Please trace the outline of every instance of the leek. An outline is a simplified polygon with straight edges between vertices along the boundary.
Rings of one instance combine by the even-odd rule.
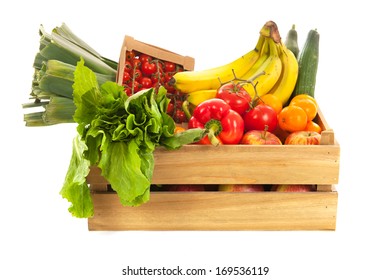
[[[115,81],[117,70],[117,62],[104,57],[78,37],[71,31],[67,25],[63,23],[60,27],[55,27],[49,35],[41,25],[39,29],[40,41],[39,50],[34,59],[33,64],[34,72],[30,96],[31,102],[22,104],[23,109],[36,109],[35,111],[24,114],[24,120],[27,126],[44,126],[65,123],[70,123],[74,122],[73,117],[76,108],[73,102],[73,94],[74,72],[77,63],[82,57],[87,66],[94,72],[100,85],[107,81]]]

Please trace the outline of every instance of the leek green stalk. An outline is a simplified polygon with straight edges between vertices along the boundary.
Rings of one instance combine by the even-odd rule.
[[[117,62],[104,57],[74,34],[67,25],[63,23],[60,27],[55,27],[49,35],[41,25],[39,29],[40,41],[39,50],[34,59],[33,64],[34,71],[30,97],[32,101],[21,105],[25,110],[35,108],[35,111],[24,114],[24,120],[27,126],[44,126],[65,123],[74,123],[73,116],[76,108],[73,102],[73,94],[74,72],[78,61],[82,58],[87,66],[95,73],[98,83],[102,84],[107,81],[115,81],[117,70]]]

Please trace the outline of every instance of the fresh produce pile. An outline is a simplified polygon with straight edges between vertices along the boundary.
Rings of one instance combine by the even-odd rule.
[[[98,166],[124,205],[135,206],[148,202],[151,186],[154,164],[153,152],[158,145],[173,150],[189,144],[208,145],[320,145],[322,127],[317,123],[318,107],[314,94],[319,52],[319,33],[315,30],[310,30],[303,48],[299,51],[295,26],[288,32],[285,42],[281,39],[277,25],[270,20],[262,28],[255,48],[231,62],[214,68],[197,71],[184,71],[182,66],[136,51],[127,51],[122,84],[115,83],[118,63],[101,56],[63,25],[54,29],[51,36],[40,29],[41,45],[34,62],[34,73],[31,97],[34,102],[25,104],[23,108],[42,107],[43,111],[25,114],[26,126],[43,126],[71,122],[77,123],[77,134],[74,139],[72,157],[61,193],[71,204],[69,211],[76,217],[93,217],[93,205],[89,188],[86,179],[91,166]],[[265,186],[225,185],[212,188],[219,191],[263,191]],[[282,191],[311,191],[315,186],[268,186],[267,190]],[[157,186],[157,190],[205,190],[206,186]]]
[[[198,144],[280,144],[319,144],[321,128],[315,119],[319,110],[318,105],[314,97],[315,81],[318,64],[319,36],[316,30],[310,31],[302,51],[298,55],[297,44],[297,34],[294,26],[289,32],[287,40],[290,46],[295,46],[294,53],[282,42],[277,25],[270,20],[262,28],[255,48],[232,62],[215,68],[198,71],[185,71],[177,73],[172,77],[170,83],[183,94],[188,94],[184,104],[189,115],[188,128],[205,128],[208,134]]]

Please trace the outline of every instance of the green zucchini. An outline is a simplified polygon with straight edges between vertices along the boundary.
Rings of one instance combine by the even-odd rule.
[[[285,42],[285,46],[290,50],[292,51],[296,58],[298,58],[299,54],[298,38],[298,34],[295,28],[295,24],[294,23],[289,31],[288,31]]]
[[[307,94],[314,97],[316,82],[316,78],[318,66],[319,58],[319,41],[320,35],[316,29],[309,30],[309,32],[304,45],[299,55],[298,62],[299,66],[297,82],[292,96],[293,97],[300,94]]]

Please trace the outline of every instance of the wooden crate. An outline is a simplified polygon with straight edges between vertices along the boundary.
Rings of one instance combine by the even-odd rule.
[[[268,192],[246,193],[233,193],[213,191],[195,192],[151,192],[150,201],[138,207],[128,207],[122,206],[116,193],[109,190],[108,183],[101,175],[99,168],[93,167],[87,179],[91,189],[96,214],[88,220],[89,230],[336,230],[338,194],[335,186],[338,182],[340,148],[334,136],[334,132],[329,127],[320,111],[316,119],[323,129],[321,144],[314,146],[302,146],[284,145],[280,146],[228,145],[219,146],[187,145],[176,151],[169,151],[159,147],[155,152],[155,166],[152,183],[157,184],[314,184],[317,188],[315,192],[297,193]]]

